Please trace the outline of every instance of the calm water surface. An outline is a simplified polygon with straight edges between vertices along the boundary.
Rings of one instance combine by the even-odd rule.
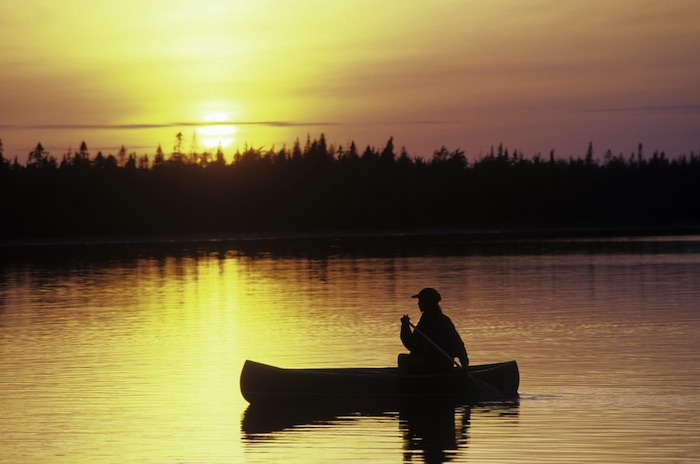
[[[662,237],[528,241],[479,241],[460,238],[357,240],[308,240],[20,247],[0,249],[0,463],[307,463],[311,462],[676,463],[700,462],[700,236]],[[443,307],[465,339],[473,364],[517,359],[522,374],[520,401],[466,406],[408,404],[392,408],[317,410],[292,406],[276,411],[250,409],[238,390],[239,372],[246,358],[287,367],[321,366],[389,366],[403,349],[398,336],[401,315],[408,312],[416,322],[420,313],[410,296],[425,286],[436,286],[443,295]]]

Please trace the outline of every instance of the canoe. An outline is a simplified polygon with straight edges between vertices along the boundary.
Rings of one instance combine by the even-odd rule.
[[[481,365],[469,366],[466,374],[455,369],[453,373],[438,375],[399,375],[398,368],[311,368],[297,369],[281,368],[247,360],[243,367],[240,378],[240,386],[243,397],[251,404],[260,404],[281,401],[368,400],[395,399],[405,397],[428,397],[441,398],[448,397],[463,400],[504,399],[517,397],[519,384],[519,370],[515,361]]]

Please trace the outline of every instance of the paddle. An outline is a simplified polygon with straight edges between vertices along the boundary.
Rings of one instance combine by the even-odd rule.
[[[503,399],[504,397],[501,392],[486,382],[475,377],[470,373],[469,373],[465,367],[460,365],[457,361],[428,336],[409,321],[408,323],[413,330],[420,335],[434,347],[444,356],[448,358],[454,365],[470,378],[473,383],[482,390],[483,394],[490,399]]]

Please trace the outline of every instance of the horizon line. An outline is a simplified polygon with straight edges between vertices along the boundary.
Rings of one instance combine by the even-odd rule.
[[[163,123],[106,124],[32,124],[28,125],[20,124],[0,124],[0,129],[9,130],[68,130],[73,129],[96,130],[137,130],[160,129],[184,127],[233,126],[256,126],[279,127],[324,127],[358,125],[439,125],[460,124],[460,121],[438,120],[399,121],[387,122],[357,123],[326,121],[279,121],[272,120],[268,121],[219,121],[197,122],[179,121]]]
[[[649,113],[671,113],[675,112],[684,113],[691,113],[700,112],[700,104],[687,104],[685,105],[651,105],[627,107],[595,108],[582,109],[574,110],[574,112],[583,113],[617,113],[626,112]]]

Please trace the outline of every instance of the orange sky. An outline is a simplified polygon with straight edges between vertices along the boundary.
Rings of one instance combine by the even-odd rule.
[[[539,0],[387,0],[317,1],[123,0],[119,2],[99,0],[10,0],[0,3],[0,134],[7,158],[24,160],[38,142],[57,157],[86,140],[90,152],[116,153],[121,145],[138,154],[153,153],[160,143],[167,153],[173,149],[177,132],[183,132],[187,150],[196,142],[198,150],[221,142],[228,157],[245,144],[276,148],[324,132],[329,143],[383,147],[390,135],[411,154],[428,157],[441,146],[463,149],[472,158],[500,143],[529,155],[554,149],[559,156],[583,156],[591,140],[599,158],[608,147],[616,153],[634,151],[640,141],[649,155],[657,148],[673,155],[700,151],[700,3],[696,0],[587,0],[583,1]]]

